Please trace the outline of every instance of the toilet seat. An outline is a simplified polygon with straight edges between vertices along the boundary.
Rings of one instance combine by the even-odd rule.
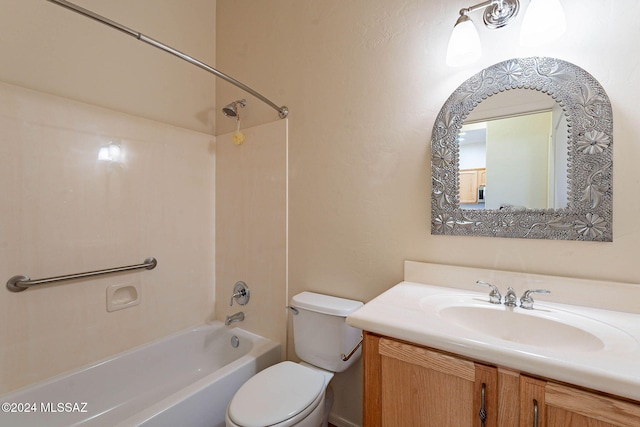
[[[309,414],[320,402],[326,388],[325,375],[318,371],[290,361],[285,361],[272,366],[255,375],[242,385],[229,404],[227,413],[231,421],[239,426],[248,427],[260,427],[277,425],[293,418],[304,418],[297,416]]]

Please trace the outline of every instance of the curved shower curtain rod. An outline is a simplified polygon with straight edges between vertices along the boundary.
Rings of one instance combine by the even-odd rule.
[[[95,20],[140,40],[164,51],[174,55],[215,75],[258,98],[278,112],[280,118],[283,119],[287,117],[289,112],[286,106],[278,106],[267,98],[244,84],[210,66],[194,58],[129,28],[84,8],[65,0],[47,0],[51,2],[80,14],[84,16]]]

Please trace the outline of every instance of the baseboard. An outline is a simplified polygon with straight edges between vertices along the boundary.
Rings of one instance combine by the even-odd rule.
[[[361,425],[352,422],[332,413],[330,413],[329,418],[329,422],[337,427],[361,427]]]

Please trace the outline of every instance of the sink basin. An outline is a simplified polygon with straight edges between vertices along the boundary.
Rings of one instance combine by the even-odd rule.
[[[511,309],[500,305],[495,307],[467,306],[455,306],[443,308],[439,312],[440,317],[464,328],[500,339],[522,344],[550,348],[556,350],[593,351],[603,349],[604,343],[598,337],[583,329],[552,318],[543,317],[532,311],[516,308]]]
[[[421,308],[430,315],[434,315],[451,326],[462,328],[475,334],[480,334],[489,340],[496,340],[554,351],[592,352],[626,345],[630,343],[629,338],[624,332],[606,323],[584,316],[538,303],[533,310],[526,310],[519,307],[508,307],[502,304],[491,304],[486,299],[471,295],[454,294],[456,295],[436,295],[424,298],[420,302]]]
[[[592,281],[571,280],[569,288],[564,288],[564,278],[544,278],[523,276],[516,276],[524,283],[515,291],[520,296],[524,288],[546,288],[545,283],[553,283],[552,296],[536,298],[533,310],[490,303],[488,290],[481,291],[406,281],[392,287],[347,317],[347,324],[375,334],[458,355],[463,358],[576,385],[630,398],[640,402],[640,310],[620,311],[549,301],[578,291],[576,284],[585,284],[581,292],[595,292]],[[421,280],[452,281],[470,277],[467,281],[472,284],[475,278],[465,269],[430,265],[426,268],[408,272]],[[490,277],[496,284],[513,282],[513,273],[504,274],[495,270],[473,276]],[[605,284],[613,287],[602,292],[603,298],[610,297],[616,305],[618,296],[614,289],[629,292],[639,286]],[[637,304],[636,293],[628,293]],[[603,306],[610,303],[608,299],[601,302]]]

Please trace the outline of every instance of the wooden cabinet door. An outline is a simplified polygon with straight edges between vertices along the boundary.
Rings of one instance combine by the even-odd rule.
[[[473,204],[477,203],[478,183],[478,175],[476,170],[460,170],[459,173],[459,204]]]
[[[381,391],[380,396],[380,426],[396,426],[431,427],[454,426],[497,427],[497,369],[477,364],[425,348],[381,337],[378,343]],[[483,402],[483,396],[486,416],[484,424],[480,420],[480,412]]]
[[[640,427],[640,404],[573,387],[522,375],[517,372],[488,366],[476,363],[434,350],[379,336],[365,331],[363,357],[364,378],[363,385],[363,427],[450,427],[624,427]],[[486,412],[484,425],[481,420],[480,410],[483,406]]]
[[[635,427],[640,426],[640,406],[632,403],[570,387],[529,377],[522,375],[520,382],[520,415],[521,419],[520,427]]]
[[[478,185],[486,185],[486,169],[479,169],[478,172]]]

